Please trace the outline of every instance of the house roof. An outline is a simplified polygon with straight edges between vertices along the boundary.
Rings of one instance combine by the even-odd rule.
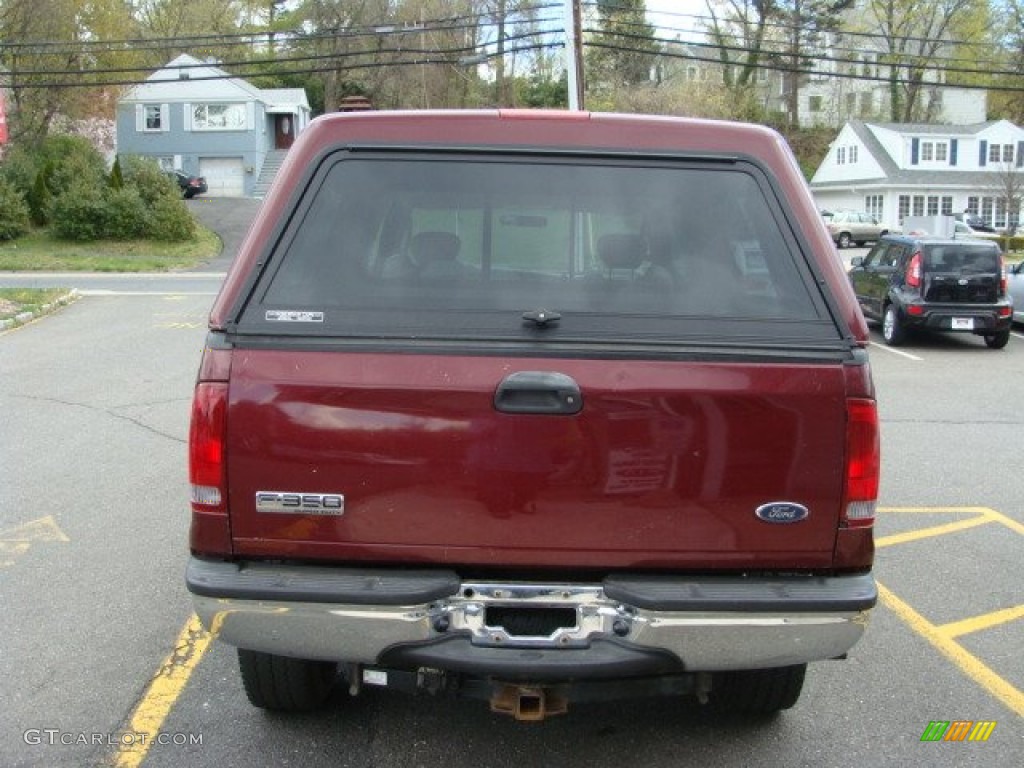
[[[943,187],[976,187],[991,183],[991,173],[977,170],[960,171],[913,168],[901,168],[889,152],[878,135],[878,131],[887,131],[905,137],[928,135],[948,137],[974,137],[1002,121],[994,121],[965,125],[947,125],[892,123],[868,123],[858,120],[849,120],[847,125],[883,172],[880,176],[837,179],[825,181],[812,181],[813,189],[844,189],[854,186],[884,185],[889,186],[928,186],[940,181]]]
[[[181,54],[148,77],[145,82],[135,86],[126,92],[121,101],[126,102],[149,101],[184,101],[207,100],[238,101],[258,101],[282,109],[292,107],[310,108],[305,91],[301,89],[259,89],[243,79],[234,76],[209,61],[204,61],[187,54]]]

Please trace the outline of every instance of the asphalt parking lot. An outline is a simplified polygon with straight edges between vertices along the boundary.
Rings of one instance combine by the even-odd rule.
[[[165,292],[152,280],[145,291],[119,291],[115,281],[40,322],[0,335],[0,407],[6,415],[0,457],[0,596],[5,606],[5,630],[0,639],[0,673],[5,681],[5,726],[0,733],[0,766],[404,766],[434,764],[500,766],[645,764],[654,768],[706,763],[751,766],[957,765],[1018,766],[1024,763],[1024,575],[1024,510],[1015,469],[1022,430],[1019,383],[1024,377],[1024,329],[1018,328],[1006,350],[994,351],[974,336],[925,336],[900,349],[886,348],[874,330],[871,360],[878,389],[884,456],[875,571],[882,595],[864,639],[845,661],[813,665],[797,707],[767,722],[716,719],[694,704],[664,700],[585,705],[538,725],[526,725],[488,712],[481,703],[374,691],[352,701],[341,688],[323,713],[283,718],[250,708],[240,687],[233,653],[195,626],[183,581],[188,521],[185,445],[191,389],[217,276],[192,279],[187,292],[170,276]]]

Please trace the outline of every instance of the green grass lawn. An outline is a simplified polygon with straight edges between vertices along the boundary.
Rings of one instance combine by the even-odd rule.
[[[149,240],[77,242],[54,239],[48,232],[40,230],[14,241],[0,244],[0,271],[83,271],[106,272],[148,272],[187,269],[217,256],[221,249],[221,241],[214,232],[197,225],[196,235],[192,240],[180,243],[168,243]]]

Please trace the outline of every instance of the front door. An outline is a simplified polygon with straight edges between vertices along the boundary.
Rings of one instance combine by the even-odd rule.
[[[295,135],[294,115],[277,115],[275,118],[275,149],[287,149],[291,147],[294,141]]]

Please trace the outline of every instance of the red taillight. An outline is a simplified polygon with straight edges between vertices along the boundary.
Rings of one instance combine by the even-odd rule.
[[[873,525],[877,503],[880,472],[880,439],[876,402],[866,399],[848,399],[847,404],[846,463],[846,488],[844,498],[844,518],[848,527],[869,527]]]
[[[1006,268],[1004,260],[1001,254],[998,257],[998,266],[1000,277],[1000,281],[999,296],[1006,296],[1008,289],[1008,280]]]
[[[191,488],[191,502],[194,511],[222,511],[226,499],[224,442],[226,433],[226,421],[228,385],[223,382],[200,382],[196,388],[193,401],[189,439],[189,473]]]
[[[911,258],[906,271],[906,284],[912,287],[919,288],[921,284],[922,254],[918,250]]]

